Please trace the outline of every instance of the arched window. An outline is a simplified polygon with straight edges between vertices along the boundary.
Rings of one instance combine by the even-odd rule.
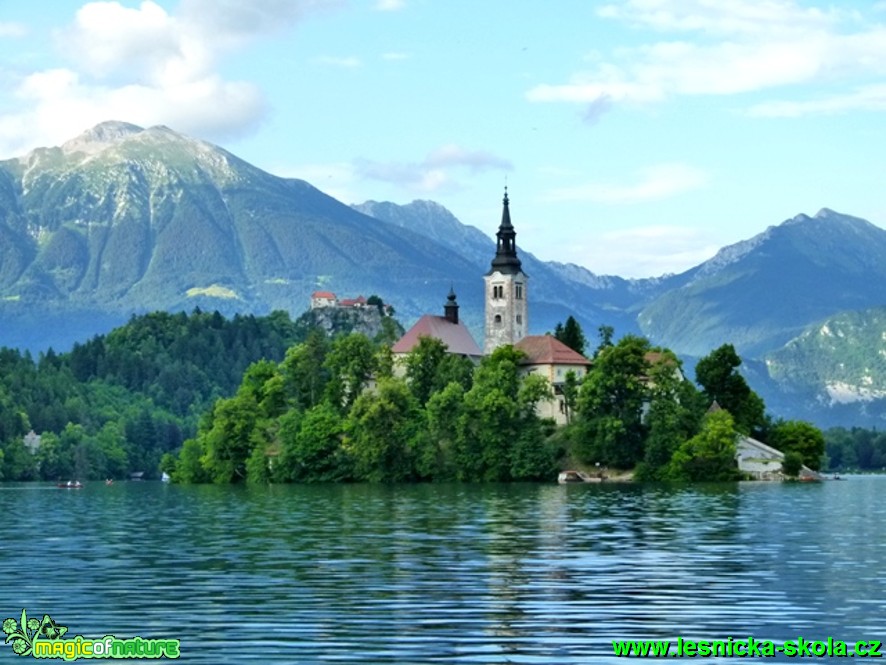
[[[494,322],[495,324],[500,325],[502,321],[502,319],[501,315],[497,314],[496,314],[494,318]]]

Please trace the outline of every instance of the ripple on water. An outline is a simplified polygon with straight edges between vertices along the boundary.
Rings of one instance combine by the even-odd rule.
[[[779,485],[732,485],[673,488],[633,486],[456,486],[386,487],[356,486],[244,488],[178,487],[149,483],[91,484],[79,492],[36,492],[3,485],[0,508],[17,516],[16,536],[0,542],[1,606],[12,617],[23,608],[48,613],[77,633],[180,637],[189,663],[425,662],[537,662],[580,663],[612,657],[612,639],[718,638],[752,636],[764,639],[834,636],[851,640],[875,637],[886,591],[881,571],[886,557],[884,540],[872,537],[886,527],[879,477],[806,487]]]

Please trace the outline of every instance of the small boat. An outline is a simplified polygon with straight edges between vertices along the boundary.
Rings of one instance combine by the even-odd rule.
[[[62,489],[83,489],[83,484],[78,481],[68,481],[65,483],[61,482],[57,483],[57,488]]]
[[[106,486],[109,486],[113,484],[113,479],[110,479],[110,478],[105,481]]]
[[[581,483],[596,483],[603,482],[605,478],[602,473],[597,476],[591,476],[583,471],[571,470],[567,470],[559,473],[558,478],[558,483],[562,484]]]
[[[161,477],[161,481],[165,483],[169,483],[171,480],[171,478],[169,474],[165,472],[163,472]]]

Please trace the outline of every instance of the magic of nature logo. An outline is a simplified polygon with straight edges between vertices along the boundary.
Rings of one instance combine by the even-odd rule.
[[[125,659],[129,658],[152,659],[164,658],[177,659],[180,655],[180,639],[148,639],[140,637],[124,638],[109,635],[99,638],[89,638],[79,635],[67,639],[68,627],[60,625],[47,614],[41,619],[27,617],[27,611],[23,608],[20,619],[10,618],[5,619],[2,624],[6,644],[10,644],[14,653],[20,656],[30,656],[40,659],[52,658],[70,661],[81,659],[99,659],[104,658]]]

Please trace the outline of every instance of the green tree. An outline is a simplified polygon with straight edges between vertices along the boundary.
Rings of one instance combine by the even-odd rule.
[[[580,383],[576,372],[572,370],[568,370],[564,377],[564,381],[561,387],[564,400],[565,415],[567,424],[572,422],[574,412],[576,408],[580,391]]]
[[[459,433],[459,425],[462,415],[465,389],[458,381],[452,381],[441,391],[433,393],[426,406],[429,443],[424,450],[424,454],[417,462],[419,474],[424,477],[432,477],[436,480],[450,480],[456,478],[456,456]]]
[[[327,387],[327,394],[331,403],[347,412],[359,397],[376,369],[376,356],[372,342],[364,335],[356,332],[334,340],[331,350],[326,358],[325,365],[331,375]]]
[[[704,403],[695,387],[683,377],[681,363],[671,351],[662,351],[657,361],[649,367],[648,406],[644,421],[648,431],[644,444],[644,456],[642,462],[637,466],[635,476],[639,480],[661,480],[665,478],[668,466],[674,453],[680,445],[696,434],[704,411]]]
[[[669,467],[668,477],[673,480],[688,481],[721,481],[736,480],[739,475],[735,459],[736,453],[736,441],[738,433],[734,426],[734,420],[727,410],[719,410],[706,415],[702,423],[701,431],[691,439],[680,445],[674,454]]]
[[[418,342],[404,359],[406,381],[421,406],[427,403],[433,392],[442,387],[439,383],[439,375],[441,366],[447,355],[447,345],[437,338],[421,336]]]
[[[414,466],[419,433],[423,428],[422,413],[414,396],[401,379],[381,379],[375,392],[365,392],[358,397],[350,413],[346,426],[345,450],[354,460],[356,477],[363,481],[391,483],[409,480],[414,477]]]
[[[184,444],[175,462],[173,470],[169,472],[173,482],[182,483],[207,483],[212,481],[209,471],[204,465],[203,461],[206,454],[206,450],[199,439],[187,439]]]
[[[737,370],[742,361],[731,344],[725,344],[700,360],[696,367],[696,381],[703,389],[705,397],[711,402],[715,401],[733,416],[736,428],[742,433],[751,434],[764,427],[766,423],[764,402],[748,385],[745,379]]]
[[[510,345],[496,348],[491,355],[483,358],[476,371],[472,387],[465,395],[459,428],[456,455],[457,476],[459,480],[478,481],[510,481],[512,449],[518,437],[522,414],[518,400],[520,384],[519,363],[525,354]]]
[[[798,451],[790,451],[785,454],[782,466],[782,470],[785,475],[789,477],[796,478],[799,474],[803,465],[803,457]]]
[[[779,421],[770,429],[769,444],[785,453],[794,452],[800,455],[802,463],[811,469],[817,470],[821,469],[821,462],[825,453],[825,439],[822,431],[810,423],[802,421],[789,420],[787,421]]]
[[[587,344],[587,341],[580,325],[571,314],[567,319],[564,325],[558,323],[555,329],[554,334],[555,338],[570,348],[583,355]]]
[[[340,415],[329,403],[321,403],[305,413],[300,419],[298,429],[290,444],[284,449],[285,463],[290,470],[289,477],[292,481],[309,483],[338,481],[348,478],[350,471],[350,461],[342,447],[344,424]]]
[[[598,328],[598,338],[599,340],[598,345],[594,352],[593,357],[595,358],[605,349],[613,346],[614,327],[607,325],[600,325]]]
[[[324,364],[329,350],[329,342],[321,329],[315,328],[307,336],[304,342],[288,349],[280,369],[284,382],[286,392],[297,409],[305,411],[319,404],[323,396],[329,377],[329,371]]]
[[[577,422],[577,433],[580,441],[576,451],[582,462],[589,463],[600,463],[623,468],[632,467],[643,458],[646,429],[642,419],[644,405],[648,397],[648,372],[650,367],[646,355],[650,350],[649,340],[628,334],[616,344],[602,349],[583,382],[579,398],[580,418]]]

